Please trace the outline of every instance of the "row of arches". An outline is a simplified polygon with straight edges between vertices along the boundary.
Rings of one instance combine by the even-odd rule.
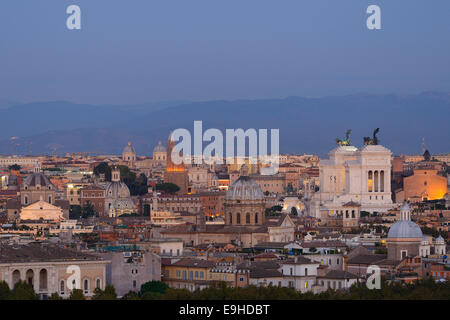
[[[48,273],[46,269],[41,269],[39,272],[38,278],[39,280],[38,284],[38,288],[40,291],[47,290],[48,286]],[[35,289],[35,278],[34,271],[35,270],[29,269],[25,272],[25,281]],[[16,269],[16,270],[13,271],[12,275],[12,279],[13,285],[14,285],[21,280],[21,275],[20,271]]]
[[[384,188],[385,184],[384,182],[385,178],[385,174],[384,170],[369,170],[368,173],[368,179],[367,177],[368,185],[368,192],[384,192]]]
[[[231,211],[228,215],[228,221],[231,226],[232,224],[239,225],[251,225],[255,224],[255,225],[260,223],[260,214],[258,213],[246,213],[242,218],[240,212],[233,214]]]
[[[46,268],[39,270],[38,279],[38,288],[36,288],[35,277],[35,271],[32,269],[28,269],[25,273],[25,282],[32,286],[34,290],[44,291],[48,290],[48,272]],[[82,289],[85,295],[91,293],[91,280],[85,277],[82,281]],[[61,295],[67,294],[69,291],[69,287],[66,280],[61,279],[59,285],[59,290]],[[17,269],[12,272],[12,278],[13,286],[22,279],[20,270]],[[100,278],[96,278],[94,284],[96,288],[102,288],[102,282]],[[71,287],[75,287],[77,285],[74,279]]]

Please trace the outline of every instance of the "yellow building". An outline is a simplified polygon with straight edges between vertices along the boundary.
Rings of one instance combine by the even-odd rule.
[[[197,289],[203,289],[210,286],[214,282],[211,278],[211,269],[217,264],[213,261],[194,259],[177,259],[172,261],[162,262],[162,272],[163,276],[162,280],[171,288],[186,289],[193,291]]]

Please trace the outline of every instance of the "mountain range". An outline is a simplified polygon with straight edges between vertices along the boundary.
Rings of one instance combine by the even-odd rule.
[[[139,155],[150,155],[158,140],[166,140],[170,130],[185,128],[193,132],[193,120],[203,120],[203,129],[216,128],[225,133],[226,128],[280,129],[280,153],[301,153],[325,155],[334,147],[336,138],[344,138],[347,129],[352,129],[351,140],[355,146],[362,146],[364,136],[372,136],[374,128],[380,128],[379,142],[392,150],[394,154],[417,154],[422,152],[422,141],[424,137],[426,147],[433,154],[450,152],[450,93],[425,92],[412,95],[386,94],[359,94],[318,98],[290,97],[279,99],[237,100],[230,101],[222,100],[197,102],[173,101],[135,105],[100,105],[78,104],[62,101],[7,105],[0,109],[1,128],[0,133],[0,154],[46,154],[84,151],[99,154],[119,154],[129,140]]]

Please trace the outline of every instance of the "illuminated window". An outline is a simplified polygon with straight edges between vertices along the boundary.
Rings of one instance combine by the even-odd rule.
[[[368,192],[373,192],[373,175],[372,171],[369,171],[368,174]]]

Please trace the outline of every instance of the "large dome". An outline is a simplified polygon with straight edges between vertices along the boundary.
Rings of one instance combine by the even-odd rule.
[[[227,191],[225,196],[225,200],[264,200],[264,195],[258,183],[257,183],[248,176],[241,176],[231,185]]]
[[[421,240],[423,237],[422,231],[418,225],[412,221],[403,220],[405,221],[400,221],[393,224],[389,230],[388,234],[388,238],[390,239],[395,238],[417,238]]]
[[[113,182],[111,182],[107,184],[106,189],[106,198],[126,198],[130,197],[130,193],[129,189],[125,183],[117,181]]]
[[[124,148],[122,153],[136,153],[133,146],[132,147],[131,142],[128,142],[127,146],[124,147],[126,148]]]
[[[166,153],[166,150],[164,146],[163,146],[161,141],[158,141],[158,145],[154,148],[153,152],[155,153],[159,152],[162,153]]]

